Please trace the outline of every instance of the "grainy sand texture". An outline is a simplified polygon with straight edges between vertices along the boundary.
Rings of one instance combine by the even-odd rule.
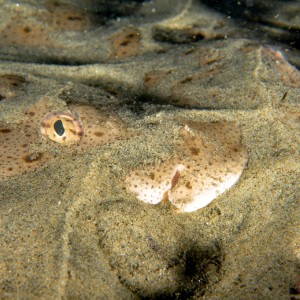
[[[217,1],[176,0],[150,1],[28,1],[20,2],[0,0],[0,299],[300,299],[300,100],[299,15],[300,1],[252,1]]]

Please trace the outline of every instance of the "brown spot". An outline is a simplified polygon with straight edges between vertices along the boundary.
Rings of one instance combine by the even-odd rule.
[[[81,21],[84,19],[82,17],[78,16],[68,16],[67,19],[71,21]]]
[[[12,87],[17,87],[27,82],[25,78],[21,76],[12,74],[5,74],[0,76],[1,85],[4,85],[5,87],[14,86]]]
[[[24,85],[26,82],[25,78],[21,76],[12,74],[3,74],[5,75],[0,75],[0,90],[1,94],[0,95],[0,101],[8,98],[12,98],[16,96],[17,94],[23,90]],[[1,33],[0,35],[0,40],[1,38]],[[1,45],[1,40],[0,43]]]
[[[30,116],[34,116],[35,114],[36,113],[32,111],[28,113]]]
[[[193,78],[192,77],[188,77],[184,79],[179,83],[184,84],[192,81]]]
[[[11,131],[11,129],[5,128],[1,128],[0,131],[2,133],[10,133]]]
[[[152,171],[149,175],[149,176],[153,181],[155,177],[155,175]]]
[[[144,81],[144,85],[146,89],[151,89],[149,88],[156,87],[170,72],[168,71],[158,70],[154,70],[145,74]]]
[[[196,156],[199,154],[199,149],[198,149],[194,147],[190,148],[191,153]]]
[[[128,44],[131,42],[127,40],[127,41],[122,42],[120,45],[120,46],[124,47],[128,45]]]
[[[116,59],[120,59],[135,56],[139,54],[140,53],[141,35],[138,29],[134,27],[130,26],[130,27],[125,28],[111,37],[112,47],[112,49],[111,58]]]
[[[175,187],[179,180],[180,176],[180,172],[177,170],[175,174],[172,179],[171,185],[171,189],[173,189]]]
[[[25,26],[27,27],[23,27],[25,28],[23,29],[24,33],[28,33],[31,32],[31,28],[29,26]]]
[[[183,55],[189,55],[195,52],[195,49],[190,49],[184,52],[183,51]]]
[[[76,133],[76,131],[72,129],[69,129],[69,130],[74,136]]]
[[[168,52],[168,50],[166,49],[162,49],[164,48],[156,50],[154,51],[158,54],[163,54]]]
[[[100,137],[104,135],[104,133],[100,132],[94,132],[94,135],[98,137]]]
[[[79,131],[78,134],[78,136],[82,137],[84,134],[84,132],[83,131]]]
[[[190,181],[186,183],[186,186],[188,189],[192,189],[192,187],[190,183]]]
[[[127,35],[127,39],[131,39],[134,38],[137,33],[132,34],[134,33],[129,34]]]
[[[67,30],[83,30],[88,28],[90,24],[89,16],[86,11],[80,9],[76,6],[70,3],[66,3],[55,1],[54,3],[50,0],[45,2],[49,12],[45,16],[46,20],[51,24],[47,24],[50,29],[62,31]],[[48,27],[46,31],[49,31]]]
[[[12,12],[9,24],[0,31],[0,44],[3,45],[11,46],[18,45],[16,46],[47,47],[53,47],[52,36],[53,32],[68,30],[85,30],[89,28],[90,24],[90,18],[87,12],[78,8],[74,5],[65,3],[57,7],[50,3],[53,1],[46,1],[48,0],[42,2],[47,5],[47,10],[42,10],[35,14],[30,14],[30,19],[28,14],[24,14],[17,11]]]
[[[26,163],[30,163],[35,162],[42,159],[43,155],[43,153],[35,153],[27,155],[24,157],[23,158]]]
[[[205,81],[205,82],[213,80],[215,76],[221,72],[216,66],[212,70],[202,71],[191,76],[186,77],[184,78],[180,81],[176,81],[174,85],[171,88],[171,94],[168,98],[167,100],[169,101],[177,104],[186,106],[187,104],[189,105],[193,105],[193,103],[197,103],[190,92],[190,85],[194,86],[198,84],[198,82]],[[185,83],[189,83],[188,85]]]
[[[23,45],[32,46],[39,46],[37,45],[49,46],[49,43],[47,41],[47,35],[42,35],[40,30],[43,25],[33,20],[30,27],[25,24],[29,22],[23,18],[19,15],[17,23],[12,21],[11,26],[7,25],[1,32],[1,38],[0,45],[6,44],[12,46],[12,45],[25,46]]]

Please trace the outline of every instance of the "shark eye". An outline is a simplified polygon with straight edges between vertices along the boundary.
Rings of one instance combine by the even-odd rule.
[[[67,113],[61,112],[55,113],[50,113],[45,116],[41,124],[40,130],[43,136],[55,142],[63,144],[67,144],[78,143],[83,135],[83,128],[81,123],[79,119],[74,115],[70,113],[66,112]]]

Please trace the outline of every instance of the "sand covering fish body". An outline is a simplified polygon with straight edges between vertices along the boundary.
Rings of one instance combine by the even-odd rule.
[[[130,171],[125,180],[125,188],[140,200],[152,204],[156,204],[165,199],[169,201],[182,212],[192,212],[207,205],[237,182],[243,171],[247,161],[247,153],[241,142],[241,132],[237,123],[224,121],[214,122],[194,122],[186,120],[182,125],[180,132],[180,141],[175,146],[175,155],[159,165],[142,166],[139,170]],[[103,144],[109,144],[118,140],[133,137],[132,132],[115,113],[86,104],[73,104],[68,106],[65,111],[57,111],[50,103],[48,97],[43,97],[38,102],[30,107],[25,113],[24,119],[16,124],[2,124],[0,131],[0,148],[1,154],[0,177],[5,178],[36,170],[44,165],[54,157],[49,148],[59,146],[79,154],[92,147]],[[48,147],[44,147],[46,143]]]

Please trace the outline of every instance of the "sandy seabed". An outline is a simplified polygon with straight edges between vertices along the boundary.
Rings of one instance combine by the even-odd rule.
[[[43,140],[37,127],[30,139],[32,149],[50,154],[40,166],[13,176],[2,173],[0,180],[0,245],[0,299],[253,299],[297,299],[299,292],[300,229],[299,224],[300,176],[300,112],[299,107],[300,77],[297,64],[290,64],[280,50],[268,47],[270,40],[259,40],[233,21],[196,1],[177,2],[165,1],[119,6],[118,21],[114,16],[97,26],[92,0],[85,14],[78,3],[70,10],[70,1],[61,6],[58,14],[52,1],[44,1],[39,16],[35,5],[25,4],[17,8],[11,1],[0,1],[0,8],[6,17],[0,24],[0,50],[0,112],[1,128],[17,128],[15,147],[21,147],[18,141],[24,133],[21,124],[34,124],[26,112],[45,96],[54,111],[64,111],[74,104],[89,105],[118,116],[132,134],[126,138],[89,147],[80,153]],[[131,171],[149,165],[158,165],[174,156],[174,142],[179,139],[179,128],[186,122],[236,122],[241,129],[242,143],[248,152],[248,163],[238,182],[206,207],[191,213],[180,213],[166,200],[154,206],[138,200],[126,187],[125,179]],[[43,36],[40,31],[20,30],[54,16],[67,21],[50,25]],[[24,13],[13,28],[7,29],[16,12]],[[7,143],[0,134],[0,150]],[[223,26],[205,26],[210,19],[212,25],[222,22]],[[68,23],[76,19],[76,30]],[[2,154],[1,163],[9,159]],[[195,24],[191,33],[191,17]],[[227,39],[219,38],[227,32]],[[112,8],[104,6],[109,14]],[[160,12],[153,15],[154,7]],[[297,54],[290,60],[297,61]]]

